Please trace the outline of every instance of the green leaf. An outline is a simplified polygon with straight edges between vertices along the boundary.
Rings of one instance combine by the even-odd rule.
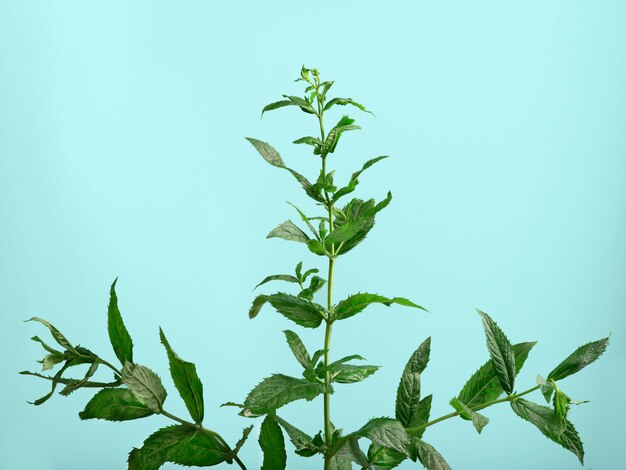
[[[299,208],[290,202],[286,202],[293,207],[299,214],[301,216],[301,220],[305,222],[307,225],[309,229],[314,235],[316,238],[320,238],[318,233],[310,222],[311,219],[304,214]]]
[[[349,240],[358,234],[367,226],[372,223],[370,219],[360,219],[355,221],[347,221],[333,230],[325,239],[326,243],[337,244]]]
[[[370,365],[362,365],[362,366],[342,364],[337,364],[330,367],[331,377],[332,382],[346,384],[359,382],[363,380],[376,372],[381,367]]]
[[[471,408],[497,399],[503,393],[503,389],[495,371],[492,360],[490,359],[476,371],[464,386],[458,396],[459,400]],[[535,346],[536,342],[523,342],[512,346],[515,357],[516,369],[516,373],[519,373],[528,356],[531,349]]]
[[[324,143],[327,153],[333,153],[336,148],[337,144],[342,133],[347,131],[360,129],[360,126],[353,124],[355,119],[352,119],[347,116],[343,116],[337,124],[329,132]]]
[[[368,110],[362,105],[356,102],[350,98],[334,98],[330,100],[324,107],[324,111],[329,110],[332,106],[337,105],[345,106],[346,105],[351,105],[363,111],[368,113],[373,114],[372,112]]]
[[[372,419],[364,426],[354,434],[367,438],[380,445],[397,451],[402,453],[411,459],[415,461],[416,457],[411,438],[407,433],[402,423],[394,419],[384,418],[376,418]]]
[[[292,295],[283,293],[279,293],[267,296],[267,301],[280,313],[292,321],[304,327],[311,328],[315,328],[319,327],[323,318],[322,313],[324,308],[319,305]]]
[[[307,246],[310,251],[315,254],[320,256],[324,256],[329,255],[329,253],[325,248],[320,241],[315,239],[312,239],[307,242]]]
[[[426,367],[429,359],[431,338],[429,337],[422,343],[412,355],[405,367],[397,390],[395,414],[396,417],[406,428],[414,426],[418,413],[420,401],[420,388],[421,390],[420,376]]]
[[[459,416],[464,419],[472,421],[473,424],[478,433],[480,434],[482,430],[488,423],[489,419],[483,415],[477,412],[470,409],[467,405],[462,402],[457,398],[453,398],[450,403],[455,409],[455,410],[459,412]]]
[[[609,342],[609,338],[604,338],[597,341],[591,342],[579,347],[575,351],[556,367],[551,371],[547,378],[549,380],[551,379],[556,381],[561,380],[571,375],[576,373],[599,358],[603,354],[607,347]]]
[[[369,464],[368,460],[366,456],[361,449],[358,442],[359,436],[352,436],[347,439],[343,445],[337,452],[334,456],[338,459],[343,460],[350,462],[354,462],[362,467],[368,468]],[[351,464],[347,469],[352,469]]]
[[[62,378],[62,374],[71,366],[70,361],[66,361],[64,365],[60,369],[54,376],[51,381],[51,389],[49,393],[38,399],[33,402],[28,402],[34,405],[39,406],[47,401],[53,394],[57,386],[60,382]],[[33,373],[29,375],[34,375]]]
[[[307,300],[312,301],[315,293],[319,291],[324,285],[326,282],[326,280],[318,276],[313,276],[308,287],[302,290],[298,295],[298,297]]]
[[[32,339],[30,340],[40,343],[43,348],[52,355],[62,355],[63,353],[53,348],[48,345],[42,340],[37,336],[34,336],[30,338]]]
[[[77,380],[73,379],[68,382],[65,387],[61,390],[60,395],[67,396],[76,390],[82,387],[95,373],[100,364],[97,360],[92,363],[84,376],[81,380]]]
[[[294,104],[291,101],[287,100],[279,100],[281,101],[274,102],[267,105],[263,108],[261,116],[266,112],[292,105]]]
[[[450,466],[436,449],[429,444],[419,439],[417,441],[417,451],[419,460],[427,470],[451,470]]]
[[[583,445],[576,430],[571,422],[565,419],[565,425],[563,426],[553,409],[533,403],[522,398],[518,398],[510,403],[513,410],[518,416],[534,425],[547,437],[565,448],[576,455],[582,465],[584,458],[584,452]]]
[[[108,307],[108,332],[111,344],[116,356],[122,365],[126,362],[133,362],[133,342],[124,324],[118,305],[118,300],[115,289],[117,278],[116,278],[110,288],[110,299]]]
[[[348,185],[338,190],[333,196],[332,201],[333,203],[339,200],[341,197],[354,191],[359,182],[359,178],[362,172],[369,168],[374,164],[388,157],[389,156],[380,156],[373,159],[368,160],[361,169],[353,173],[349,181]]]
[[[242,432],[242,436],[236,444],[232,452],[230,453],[229,454],[229,458],[233,458],[237,455],[249,436],[253,428],[253,425],[251,425],[245,428],[244,428]]]
[[[552,395],[554,393],[555,389],[551,381],[547,381],[539,375],[537,375],[536,381],[539,387],[541,392],[548,403],[551,401]]]
[[[158,470],[164,463],[169,462],[187,466],[213,466],[224,462],[229,456],[228,450],[209,432],[186,425],[174,425],[160,429],[148,437],[141,448],[132,450],[128,458],[129,470]]]
[[[259,438],[259,443],[264,455],[261,470],[284,470],[286,467],[286,462],[287,458],[285,448],[284,438],[281,430],[272,415],[267,415],[261,426]]]
[[[352,465],[350,461],[346,459],[339,457],[335,455],[335,456],[330,457],[329,466],[329,470],[352,470]]]
[[[306,380],[295,378],[280,374],[275,374],[270,377],[265,379],[256,386],[247,396],[244,403],[246,410],[253,414],[262,415],[273,411],[291,402],[302,399],[309,401],[313,399],[323,392],[323,388],[321,384],[313,384]]]
[[[290,104],[300,107],[301,110],[309,114],[317,114],[315,110],[314,110],[309,102],[305,99],[295,96],[282,95],[286,98],[292,103]]]
[[[262,280],[259,284],[257,284],[253,290],[269,282],[274,281],[283,281],[293,283],[299,283],[298,278],[295,277],[291,275],[283,274],[279,274],[275,275],[272,275],[268,276]]]
[[[267,236],[267,238],[280,238],[291,241],[295,241],[303,243],[307,243],[309,239],[308,235],[304,232],[292,222],[289,219],[272,230]]]
[[[47,327],[50,331],[53,337],[57,343],[67,350],[76,354],[76,350],[60,331],[50,323],[47,321],[38,317],[32,317],[25,322],[35,321],[40,323]]]
[[[415,436],[420,439],[424,433],[426,428],[424,426],[429,422],[431,406],[432,402],[432,394],[423,398],[419,403],[416,416],[413,422],[412,429],[406,429],[410,434]]]
[[[389,470],[398,466],[407,458],[405,454],[379,445],[375,443],[371,443],[369,447],[367,456],[369,465],[373,464],[377,470]],[[380,448],[384,448],[379,455],[378,453]],[[375,455],[377,455],[375,462],[373,460]]]
[[[275,415],[274,420],[282,427],[289,437],[296,450],[294,451],[299,455],[305,457],[313,456],[319,452],[319,448],[313,443],[313,439],[307,434],[292,425],[283,419]]]
[[[361,312],[368,306],[374,303],[380,303],[386,306],[389,306],[394,303],[399,305],[412,307],[424,310],[424,308],[404,298],[399,297],[389,298],[375,294],[363,293],[357,293],[339,302],[335,308],[335,320],[342,320],[348,318]]]
[[[130,389],[139,402],[140,402],[156,413],[160,413],[167,394],[158,375],[146,367],[126,362],[122,370],[122,378],[124,382]]]
[[[152,415],[155,412],[137,400],[131,391],[127,388],[105,388],[97,393],[87,404],[84,410],[79,413],[79,417],[83,420],[90,419],[101,419],[111,421],[123,421],[137,419]]]
[[[486,335],[488,348],[496,374],[504,391],[510,395],[513,391],[516,372],[516,365],[515,356],[511,344],[503,332],[493,320],[484,312],[477,310],[478,314],[482,317],[483,324]]]
[[[159,328],[160,337],[161,341],[165,348],[167,353],[172,379],[191,416],[195,423],[201,423],[204,418],[203,386],[197,374],[195,364],[181,359],[171,347],[162,329]]]
[[[323,145],[321,140],[318,138],[310,136],[304,136],[292,142],[295,144],[305,144],[310,145],[315,147]]]
[[[309,354],[301,340],[298,335],[294,332],[290,330],[283,330],[285,335],[289,346],[293,354],[298,361],[305,369],[309,367],[311,360]]]

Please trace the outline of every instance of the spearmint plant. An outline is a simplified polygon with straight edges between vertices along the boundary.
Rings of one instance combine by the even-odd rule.
[[[303,96],[287,96],[264,107],[261,114],[282,108],[294,108],[314,118],[317,135],[299,137],[293,143],[308,145],[321,165],[315,182],[287,166],[277,150],[260,139],[247,139],[266,162],[291,174],[320,211],[310,215],[293,205],[299,223],[287,219],[267,235],[298,243],[324,263],[324,272],[297,262],[293,273],[268,275],[257,287],[276,282],[287,283],[288,291],[259,295],[252,302],[248,317],[255,319],[266,304],[300,327],[321,330],[318,347],[306,347],[295,331],[284,330],[285,341],[302,369],[302,377],[273,373],[252,389],[241,403],[230,402],[223,405],[238,407],[240,416],[260,420],[259,444],[263,452],[262,470],[298,468],[298,458],[322,455],[324,470],[371,469],[392,469],[408,458],[429,470],[443,470],[451,468],[441,454],[422,438],[429,427],[452,417],[470,421],[479,434],[489,421],[482,411],[491,406],[507,402],[514,413],[536,427],[543,434],[572,453],[583,463],[583,444],[569,417],[570,407],[584,402],[574,401],[561,389],[561,381],[595,361],[607,349],[608,337],[588,343],[575,350],[544,377],[537,376],[536,384],[518,388],[515,379],[536,342],[512,343],[486,312],[478,311],[484,330],[490,359],[473,374],[462,389],[450,401],[450,413],[431,419],[432,395],[421,396],[421,376],[429,361],[431,339],[425,338],[408,360],[398,384],[394,417],[381,416],[369,420],[359,429],[345,433],[335,427],[331,418],[331,399],[337,387],[362,381],[376,372],[379,367],[360,363],[365,359],[358,354],[340,358],[332,356],[331,336],[333,325],[362,313],[372,304],[397,305],[424,313],[425,309],[407,298],[360,292],[337,301],[333,298],[335,263],[358,246],[374,227],[376,215],[391,202],[391,192],[383,200],[349,198],[357,188],[361,174],[387,156],[368,159],[343,185],[335,182],[335,173],[328,167],[343,135],[360,128],[350,116],[328,117],[340,107],[370,113],[363,105],[349,98],[327,97],[334,82],[321,80],[318,70],[303,68],[297,81],[305,86]],[[32,403],[41,406],[61,386],[60,394],[65,396],[82,387],[99,389],[79,414],[79,418],[118,421],[144,419],[157,413],[171,419],[173,424],[157,430],[145,439],[143,446],[129,451],[128,470],[154,470],[169,462],[187,466],[205,467],[225,463],[247,468],[238,455],[254,425],[245,427],[239,440],[231,444],[211,426],[204,425],[204,390],[194,364],[178,356],[162,330],[158,331],[168,359],[173,383],[190,416],[178,417],[166,410],[166,393],[158,374],[134,359],[132,338],[123,323],[115,288],[117,280],[111,285],[107,329],[118,365],[69,340],[50,322],[36,317],[29,319],[46,326],[58,346],[52,347],[37,336],[32,337],[47,351],[41,362],[44,372],[58,368],[54,375],[25,371],[21,373],[52,382],[50,392]],[[323,414],[323,429],[312,435],[284,420],[279,414],[281,408],[296,400],[314,401],[313,410]],[[92,379],[100,368],[113,371],[113,380],[104,382]],[[88,364],[86,375],[77,378],[64,375],[73,367]],[[299,455],[287,464],[285,433]],[[537,390],[549,405],[542,405],[525,398]],[[329,119],[337,123],[327,131]],[[381,412],[370,408],[369,415]]]

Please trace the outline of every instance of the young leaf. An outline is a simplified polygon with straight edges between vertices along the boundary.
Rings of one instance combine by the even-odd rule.
[[[498,378],[493,365],[493,361],[490,359],[476,371],[464,386],[458,396],[459,400],[471,407],[483,404],[497,399],[503,393],[503,389]],[[519,373],[528,356],[531,349],[535,346],[536,342],[526,342],[513,345],[512,347],[515,357],[516,369],[516,373]]]
[[[159,328],[160,337],[161,341],[165,348],[167,353],[172,379],[191,416],[195,423],[201,423],[204,418],[203,386],[197,374],[195,364],[181,359],[171,347],[162,329]]]
[[[234,448],[230,454],[229,453],[229,458],[233,458],[238,454],[240,450],[243,446],[252,430],[254,426],[250,425],[243,429],[242,434],[242,436],[236,444]]]
[[[417,413],[412,425],[412,429],[406,429],[410,434],[415,436],[420,439],[424,433],[426,428],[424,426],[429,422],[430,413],[432,402],[432,394],[423,398],[419,403],[417,409]]]
[[[515,356],[511,344],[503,332],[493,320],[484,312],[477,310],[478,314],[482,317],[484,329],[486,334],[488,348],[496,374],[504,391],[509,395],[513,392],[516,370]]]
[[[319,452],[319,448],[313,443],[313,439],[308,435],[302,431],[287,422],[283,419],[275,415],[274,420],[282,427],[289,437],[296,450],[294,451],[299,455],[305,457],[313,456]]]
[[[299,337],[295,332],[288,330],[284,330],[285,335],[289,346],[292,352],[298,361],[306,370],[310,365],[311,359],[304,345]]]
[[[291,275],[283,274],[280,274],[276,275],[272,275],[268,276],[262,280],[259,284],[257,284],[253,290],[257,289],[260,286],[272,281],[283,281],[293,283],[299,283],[298,278]]]
[[[124,324],[118,305],[118,300],[115,289],[117,278],[116,278],[110,288],[110,299],[108,307],[108,332],[111,344],[116,356],[122,365],[126,362],[133,362],[133,345],[132,340]]]
[[[141,448],[131,450],[128,461],[128,470],[158,470],[164,463],[169,462],[187,466],[212,466],[224,462],[229,456],[228,450],[209,432],[185,425],[174,425],[160,429],[148,437]]]
[[[537,375],[536,381],[540,388],[540,390],[547,402],[549,403],[555,390],[553,385],[551,381],[547,381],[539,375]]]
[[[264,455],[261,470],[284,470],[286,467],[286,462],[287,458],[285,448],[284,438],[281,430],[273,416],[269,415],[265,417],[261,427],[259,438],[259,443]]]
[[[137,399],[140,402],[156,413],[160,413],[167,394],[158,375],[146,367],[126,362],[122,370],[122,379]]]
[[[336,147],[340,137],[343,132],[353,130],[357,130],[361,127],[353,124],[355,119],[352,119],[347,116],[343,116],[336,125],[335,127],[330,130],[326,138],[325,146],[327,153],[333,153]]]
[[[324,111],[329,110],[332,106],[337,105],[345,106],[346,105],[351,105],[356,107],[362,111],[367,113],[374,114],[368,110],[362,105],[356,102],[350,98],[334,98],[330,100],[324,107]]]
[[[88,382],[88,381],[95,373],[100,364],[97,360],[92,363],[84,376],[82,380],[75,380],[73,379],[68,382],[65,387],[61,390],[60,395],[67,396]]]
[[[427,470],[451,470],[450,466],[436,449],[429,444],[423,441],[418,439],[416,447],[419,460]]]
[[[280,374],[275,374],[261,381],[247,396],[244,403],[246,410],[253,414],[260,415],[269,413],[293,401],[303,399],[310,401],[323,392],[323,388],[321,384],[315,384],[303,379],[299,379]]]
[[[105,388],[97,393],[87,404],[84,410],[79,413],[79,417],[83,420],[90,419],[101,419],[111,421],[123,421],[137,419],[149,416],[155,412],[140,402],[139,402],[128,388]]]
[[[483,415],[477,412],[470,409],[467,405],[462,402],[457,398],[453,398],[450,403],[455,409],[459,414],[460,417],[467,420],[471,420],[476,430],[480,434],[482,430],[488,423],[489,419]]]
[[[313,146],[321,146],[322,144],[321,140],[318,138],[310,136],[304,136],[292,142],[295,144],[305,144]]]
[[[406,427],[412,427],[417,419],[420,401],[420,376],[426,367],[429,359],[431,338],[429,337],[422,343],[412,355],[405,367],[397,390],[395,414],[396,418]]]
[[[346,384],[359,382],[373,374],[380,368],[379,366],[367,365],[360,366],[343,364],[337,364],[329,368],[331,375],[331,381],[337,383]]]
[[[56,389],[57,385],[62,381],[62,375],[71,365],[69,361],[66,361],[64,365],[60,369],[54,376],[51,381],[51,389],[49,393],[38,399],[33,402],[28,402],[34,405],[39,406],[47,401],[53,394]],[[36,375],[34,374],[28,374],[31,375]]]
[[[359,178],[361,173],[379,161],[389,157],[387,156],[380,156],[373,159],[368,160],[361,169],[353,173],[349,181],[348,185],[340,189],[333,195],[332,202],[334,203],[340,199],[341,197],[354,191],[359,182]]]
[[[335,319],[340,320],[348,318],[361,312],[368,306],[374,303],[380,303],[386,306],[389,306],[394,303],[397,304],[425,310],[424,308],[404,298],[399,297],[389,298],[375,294],[363,293],[359,293],[350,296],[347,298],[339,302],[335,308]]]
[[[564,427],[559,420],[553,409],[533,403],[522,398],[518,398],[510,403],[513,410],[518,416],[534,425],[547,437],[565,448],[576,455],[582,465],[584,458],[584,452],[583,445],[576,430],[571,422],[566,419]]]
[[[289,106],[293,104],[291,101],[287,100],[279,100],[281,101],[274,102],[267,105],[263,108],[261,116],[262,117],[264,113],[270,111],[281,108],[287,106]]]
[[[53,337],[57,343],[67,350],[76,354],[76,350],[60,331],[50,323],[47,321],[38,317],[32,317],[25,322],[35,321],[40,323],[47,327],[50,331]]]
[[[571,375],[576,373],[599,358],[608,346],[609,338],[603,338],[603,339],[585,344],[586,345],[581,346],[550,372],[547,378],[549,380],[551,379],[556,381],[561,380]]]
[[[267,238],[280,238],[291,241],[295,241],[303,243],[307,243],[310,239],[306,233],[304,232],[292,222],[289,219],[272,230],[267,236]]]
[[[397,451],[402,453],[411,459],[415,461],[416,457],[411,437],[407,433],[402,423],[394,419],[388,418],[374,418],[354,434],[365,437],[380,445]]]

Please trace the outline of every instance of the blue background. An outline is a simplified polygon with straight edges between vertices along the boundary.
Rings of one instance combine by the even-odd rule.
[[[432,313],[379,306],[335,327],[332,356],[359,353],[384,368],[361,384],[338,387],[332,403],[333,421],[350,432],[373,416],[392,415],[396,385],[407,357],[424,338],[433,335],[431,362],[423,377],[423,393],[434,393],[433,417],[450,412],[448,401],[488,356],[476,307],[491,313],[513,342],[539,340],[518,380],[518,391],[533,385],[536,373],[544,374],[582,343],[612,333],[611,347],[601,361],[561,384],[571,398],[592,400],[570,412],[588,451],[584,469],[621,469],[623,454],[626,276],[626,3],[620,1],[440,2],[215,2],[37,2],[4,0],[0,7],[0,323],[3,388],[0,406],[0,469],[124,469],[128,450],[169,420],[159,417],[121,424],[79,420],[77,415],[93,392],[80,390],[67,399],[56,395],[40,409],[25,403],[47,393],[47,382],[17,375],[17,370],[36,369],[42,350],[27,338],[47,334],[41,326],[21,321],[35,314],[53,321],[71,340],[113,359],[105,328],[108,288],[117,275],[121,310],[134,340],[136,359],[159,372],[170,392],[166,406],[177,415],[186,413],[173,388],[157,332],[161,325],[180,356],[196,362],[205,386],[206,424],[234,442],[249,421],[218,405],[228,400],[240,401],[259,380],[273,372],[300,373],[280,330],[294,327],[313,351],[322,345],[321,331],[303,331],[267,308],[253,323],[246,317],[254,285],[267,274],[291,271],[298,260],[323,269],[323,260],[303,250],[302,245],[263,238],[275,225],[294,215],[286,200],[314,210],[290,175],[267,165],[242,137],[251,136],[271,142],[291,165],[314,178],[319,161],[290,141],[316,130],[314,119],[291,108],[259,117],[261,107],[285,93],[300,94],[296,78],[302,64],[318,67],[325,78],[335,80],[334,96],[351,96],[375,111],[376,118],[348,109],[364,130],[345,136],[330,164],[342,182],[367,159],[384,153],[394,156],[364,174],[357,195],[381,199],[389,188],[395,197],[364,244],[337,263],[336,299],[359,290],[410,297]],[[479,437],[468,422],[452,419],[430,429],[425,436],[456,469],[580,469],[576,459],[502,405],[485,412],[492,420]],[[321,400],[289,404],[281,413],[312,434],[321,428]],[[255,433],[242,452],[250,469],[261,466]],[[288,468],[319,469],[320,460],[293,457]]]

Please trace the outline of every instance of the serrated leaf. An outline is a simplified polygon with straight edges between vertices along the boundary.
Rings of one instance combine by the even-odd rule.
[[[310,436],[278,416],[275,417],[276,422],[282,427],[289,437],[296,450],[297,454],[304,457],[309,457],[318,453],[319,449],[313,442],[313,440]]]
[[[261,381],[248,395],[244,403],[245,408],[252,413],[260,415],[269,413],[291,402],[302,399],[310,401],[323,392],[323,388],[321,384],[314,384],[304,379],[300,379],[280,374],[275,374]]]
[[[544,378],[539,375],[537,375],[536,381],[539,387],[541,392],[548,403],[550,402],[555,389],[551,382],[546,381]]]
[[[340,189],[333,195],[332,202],[334,203],[344,196],[354,191],[359,183],[359,178],[362,172],[369,168],[374,164],[388,157],[389,156],[380,156],[369,160],[365,163],[361,169],[353,173],[348,183],[348,185]]]
[[[34,321],[39,322],[48,328],[56,342],[60,345],[67,350],[76,354],[76,350],[60,331],[53,325],[46,320],[38,317],[32,317],[25,322]]]
[[[450,403],[455,409],[463,419],[470,420],[473,424],[478,433],[480,434],[482,430],[488,423],[489,419],[483,415],[477,412],[470,409],[467,405],[462,402],[457,398],[453,398]]]
[[[329,132],[324,143],[325,149],[327,153],[333,153],[342,134],[347,131],[356,130],[360,129],[360,126],[353,124],[355,119],[352,119],[347,116],[343,116],[337,124]]]
[[[169,462],[187,466],[200,466],[204,467],[216,465],[225,461],[229,455],[227,449],[209,432],[185,425],[175,425],[159,429],[147,438],[140,449],[133,449],[128,458],[129,470],[158,470],[164,463]]]
[[[229,453],[229,458],[233,458],[238,454],[240,450],[243,446],[248,438],[254,426],[250,425],[243,429],[242,434],[242,436],[236,444],[232,451],[232,452]]]
[[[124,382],[130,389],[139,402],[140,402],[156,413],[160,413],[167,394],[158,375],[146,367],[126,362],[122,370],[122,378]]]
[[[331,377],[332,382],[346,384],[359,382],[363,380],[376,372],[381,367],[370,365],[362,365],[362,366],[343,364],[337,364],[330,367]]]
[[[395,413],[396,418],[407,428],[414,426],[416,420],[418,416],[421,386],[420,379],[421,374],[425,369],[429,359],[431,338],[429,337],[421,344],[412,355],[405,367],[397,389]]]
[[[368,225],[372,224],[372,220],[368,219],[360,219],[355,221],[348,221],[334,229],[326,238],[324,242],[331,244],[338,244],[347,241],[354,237]]]
[[[576,430],[571,422],[566,419],[564,425],[560,421],[553,409],[533,403],[522,398],[518,398],[510,403],[513,410],[518,416],[534,425],[547,437],[565,448],[576,455],[582,465],[584,461],[584,452],[583,445]]]
[[[416,445],[419,460],[427,470],[451,470],[450,466],[436,449],[429,444],[423,441],[418,439]]]
[[[76,390],[82,387],[95,373],[100,364],[100,361],[94,361],[90,366],[84,376],[81,380],[75,380],[73,379],[68,382],[65,387],[61,390],[60,394],[64,396],[68,396]]]
[[[412,429],[406,429],[410,434],[416,436],[417,438],[421,438],[425,431],[425,426],[429,421],[432,402],[432,394],[423,398],[419,403],[417,411],[416,417],[413,422]]]
[[[556,381],[561,380],[571,375],[576,373],[599,358],[604,352],[608,346],[609,338],[603,338],[603,339],[585,344],[576,349],[572,354],[551,371],[547,378],[549,380],[551,379]]]
[[[261,427],[259,438],[259,443],[263,453],[263,462],[261,470],[284,470],[286,467],[286,461],[287,459],[283,434],[279,426],[276,422],[273,416],[269,415],[265,417]]]
[[[107,324],[110,341],[116,356],[122,365],[126,362],[133,362],[133,345],[132,340],[124,324],[118,305],[118,300],[115,289],[117,278],[116,278],[110,288],[110,298],[108,308],[108,319]]]
[[[105,388],[97,393],[87,404],[84,410],[79,413],[79,417],[83,420],[90,419],[101,419],[111,421],[123,421],[137,419],[153,415],[154,411],[138,401],[131,391],[126,388]]]
[[[401,464],[407,457],[402,453],[379,445],[375,443],[371,443],[368,449],[368,453],[367,453],[369,468],[374,468],[377,470],[389,470],[394,468]]]
[[[323,308],[319,305],[304,299],[289,294],[281,293],[270,295],[260,295],[255,298],[249,312],[249,317],[254,318],[257,316],[264,304],[269,302],[276,310],[287,318],[302,326],[310,328],[317,328],[321,324]]]
[[[361,111],[373,114],[372,112],[366,109],[363,105],[356,102],[350,98],[341,98],[337,97],[330,100],[328,102],[324,107],[324,111],[329,110],[332,106],[337,105],[345,106],[346,105],[351,105],[361,110]]]
[[[191,416],[195,423],[201,423],[204,418],[203,386],[197,374],[195,364],[184,360],[178,356],[169,343],[162,329],[159,327],[160,339],[166,350],[168,358],[170,370],[173,381]]]
[[[458,396],[459,400],[463,402],[470,407],[474,407],[497,399],[503,393],[503,389],[494,369],[492,360],[490,359],[476,371],[464,386]],[[512,346],[515,357],[516,367],[516,374],[520,371],[527,358],[530,351],[536,344],[536,342],[523,342]]]
[[[276,275],[272,275],[268,276],[262,280],[259,284],[257,284],[253,290],[269,282],[274,281],[283,281],[291,283],[299,283],[298,279],[294,276],[286,274],[278,274]]]
[[[285,335],[289,346],[293,354],[298,361],[306,370],[310,365],[311,359],[307,350],[302,341],[296,333],[290,330],[284,330],[283,332]]]
[[[373,418],[364,426],[354,434],[365,437],[382,446],[401,452],[412,460],[416,459],[411,437],[407,433],[403,425],[396,419],[384,418]]]
[[[357,293],[339,302],[335,308],[335,320],[342,320],[348,318],[361,312],[368,306],[375,303],[379,303],[388,306],[394,303],[401,305],[425,310],[424,308],[402,297],[389,298],[375,294],[363,293]]]
[[[509,395],[513,392],[516,373],[516,365],[515,356],[511,344],[505,334],[491,318],[484,312],[477,310],[478,314],[482,317],[483,325],[486,335],[487,345],[496,374],[504,391]]]
[[[281,238],[285,240],[299,242],[303,243],[307,243],[310,239],[307,234],[298,227],[291,221],[287,220],[272,230],[267,236],[267,238]]]

